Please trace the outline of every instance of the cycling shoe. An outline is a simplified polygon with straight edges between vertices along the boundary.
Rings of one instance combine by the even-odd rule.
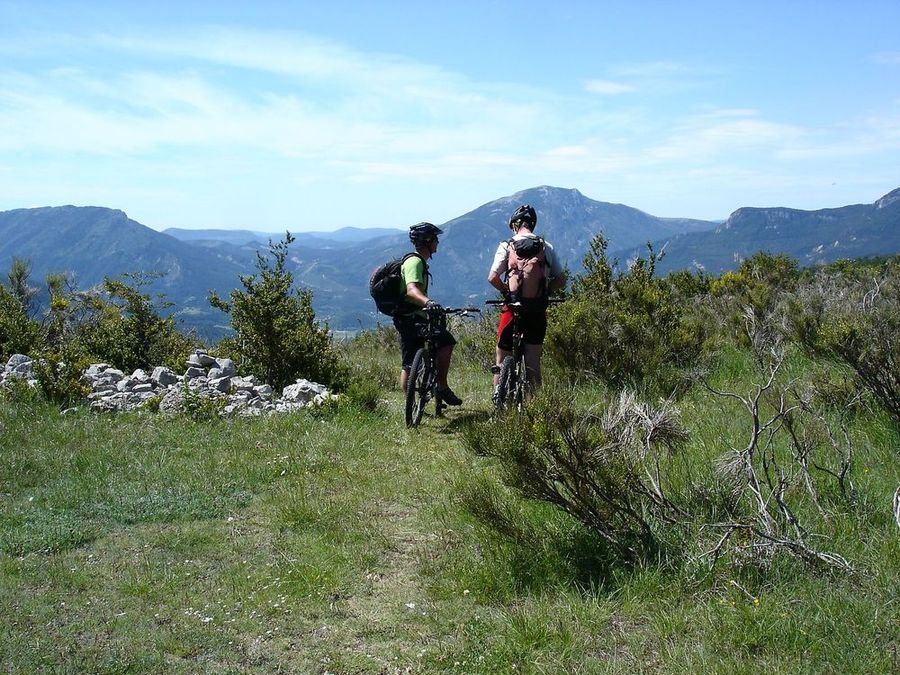
[[[448,387],[443,389],[438,390],[437,394],[444,403],[451,406],[457,406],[462,405],[463,401]]]

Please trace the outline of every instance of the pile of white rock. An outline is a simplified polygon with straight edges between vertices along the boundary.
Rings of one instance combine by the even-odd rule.
[[[0,372],[0,384],[9,380],[18,379],[23,380],[29,385],[33,386],[37,384],[33,368],[33,362],[31,358],[25,355],[19,354],[14,354],[9,359],[4,367]]]
[[[205,351],[198,349],[188,357],[185,374],[179,375],[167,367],[158,366],[149,373],[139,368],[129,375],[105,363],[90,364],[81,378],[91,389],[85,401],[92,409],[118,411],[138,409],[153,401],[161,412],[177,413],[203,399],[212,400],[223,414],[246,416],[287,412],[318,405],[337,398],[324,385],[301,379],[283,389],[280,397],[274,398],[272,386],[261,382],[254,376],[238,377],[233,360],[213,357]],[[35,384],[30,358],[21,355],[13,355],[0,375],[0,382],[9,377],[22,377]]]

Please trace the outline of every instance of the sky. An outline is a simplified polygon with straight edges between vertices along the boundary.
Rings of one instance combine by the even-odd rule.
[[[592,199],[629,205],[656,216],[723,219],[742,206],[817,209],[872,202],[900,185],[900,0],[574,1],[457,0],[445,3],[386,1],[132,2],[0,0],[0,210],[70,204],[115,207],[148,227],[214,228],[296,232],[346,227],[406,227],[423,219],[440,224],[491,201],[540,184],[577,189]]]

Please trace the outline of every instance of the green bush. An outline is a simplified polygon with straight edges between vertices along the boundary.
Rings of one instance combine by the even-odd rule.
[[[841,268],[822,271],[789,299],[787,312],[791,336],[810,354],[845,364],[854,371],[858,380],[894,419],[900,421],[900,317],[900,265],[888,264],[880,275],[866,279],[852,273],[846,277]]]
[[[382,388],[375,382],[369,379],[362,377],[355,377],[350,380],[343,392],[350,402],[366,410],[373,411],[377,409],[382,395]]]
[[[701,354],[707,327],[686,309],[684,299],[686,282],[679,276],[677,284],[654,276],[656,257],[651,248],[647,259],[637,258],[627,271],[616,273],[606,255],[607,241],[599,234],[594,240],[584,262],[585,274],[575,280],[571,297],[562,305],[553,309],[547,345],[548,354],[562,368],[596,377],[615,388],[633,387],[649,395],[659,394],[668,395],[682,390],[688,382],[684,371],[696,363]]]
[[[214,293],[209,299],[212,305],[230,315],[235,337],[222,340],[218,349],[230,355],[242,370],[252,372],[277,389],[294,382],[299,376],[331,386],[338,375],[338,356],[328,332],[328,324],[321,325],[316,321],[312,303],[312,292],[308,289],[294,289],[292,274],[285,268],[289,244],[295,239],[287,232],[285,239],[277,244],[270,243],[268,257],[257,252],[256,266],[258,274],[240,277],[243,290],[233,290],[227,302]]]
[[[664,473],[660,468],[663,454],[677,451],[687,438],[677,419],[677,412],[666,403],[658,408],[637,402],[632,395],[626,393],[586,410],[578,410],[571,405],[569,396],[546,388],[530,404],[524,415],[508,413],[487,424],[474,424],[465,428],[464,439],[471,452],[499,460],[504,483],[526,498],[546,502],[566,512],[628,560],[645,559],[660,547],[674,527],[675,516],[682,511],[667,496]],[[502,523],[508,521],[496,509],[489,494],[480,505],[470,505],[470,510],[490,522]]]
[[[195,337],[178,332],[173,317],[162,318],[160,311],[168,307],[167,302],[158,307],[147,294],[139,290],[150,281],[150,277],[143,275],[124,275],[126,280],[108,278],[103,281],[102,294],[82,295],[86,317],[78,326],[78,338],[93,358],[112,364],[126,372],[131,372],[137,368],[150,369],[162,364],[175,370],[181,369],[187,355],[199,344]]]
[[[90,388],[82,379],[83,372],[90,364],[91,358],[77,341],[62,342],[58,347],[41,350],[33,364],[35,375],[43,393],[50,401],[62,405],[78,403],[90,392]]]
[[[27,318],[21,298],[25,284],[20,268],[14,286],[20,288],[17,293],[0,288],[0,352],[10,349],[31,355],[35,363],[35,373],[44,394],[53,401],[64,405],[78,401],[90,391],[80,379],[84,369],[93,361],[106,361],[125,371],[162,365],[178,368],[185,357],[196,344],[196,339],[176,331],[173,318],[163,318],[149,296],[139,291],[149,278],[144,276],[124,275],[134,283],[106,278],[101,292],[79,292],[65,275],[48,274],[49,305],[41,324]]]
[[[196,390],[191,388],[186,381],[182,386],[179,410],[188,417],[198,422],[214,420],[221,417],[227,402],[227,398],[204,390]]]
[[[766,252],[760,252],[742,261],[736,271],[729,271],[710,281],[710,301],[705,308],[703,321],[717,330],[723,337],[743,347],[752,347],[753,337],[747,323],[759,326],[770,324],[770,319],[778,310],[783,298],[795,291],[800,274],[795,260],[783,254],[774,255]]]
[[[32,352],[39,340],[39,324],[29,318],[19,301],[6,287],[0,286],[0,362],[0,366],[4,365],[9,356],[16,353],[27,354]]]
[[[7,275],[7,285],[0,285],[0,362],[0,366],[4,365],[9,356],[16,353],[28,354],[38,345],[40,334],[40,324],[31,318],[30,313],[32,300],[37,290],[29,285],[30,263],[26,260],[14,257]]]
[[[0,402],[6,403],[16,406],[21,406],[24,408],[30,408],[45,403],[45,399],[40,388],[29,385],[25,379],[13,377],[5,380],[0,388]]]

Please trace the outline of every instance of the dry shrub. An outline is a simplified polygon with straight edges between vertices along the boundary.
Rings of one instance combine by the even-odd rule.
[[[669,401],[656,406],[639,402],[628,392],[587,410],[576,410],[561,393],[545,392],[532,401],[524,414],[507,413],[490,424],[469,426],[465,432],[466,443],[474,453],[499,459],[504,482],[524,497],[549,503],[571,515],[597,536],[607,542],[624,558],[631,560],[644,558],[657,549],[667,529],[678,521],[684,512],[667,496],[662,457],[677,451],[687,438],[678,420],[678,412]],[[482,515],[490,512],[490,504],[485,502]]]

